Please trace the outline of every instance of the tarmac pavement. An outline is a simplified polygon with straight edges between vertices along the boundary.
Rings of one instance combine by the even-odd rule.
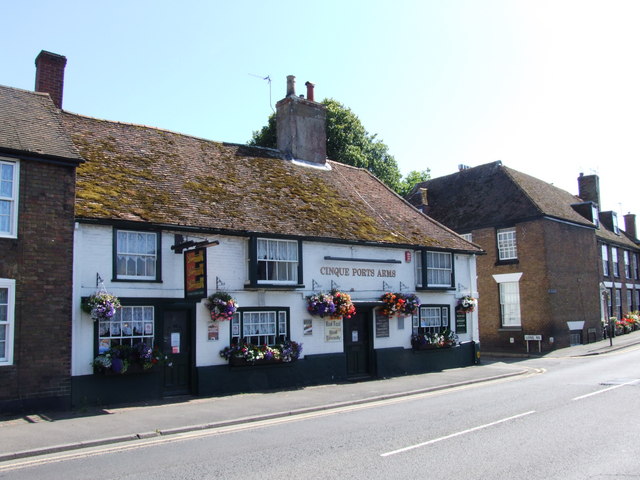
[[[0,462],[21,458],[82,448],[219,427],[371,402],[527,374],[532,369],[483,353],[481,364],[438,372],[362,382],[326,385],[289,390],[203,398],[190,396],[167,399],[160,401],[100,408],[89,408],[66,412],[35,412],[29,415],[13,416],[0,416]],[[603,354],[640,343],[640,331],[614,338],[612,348],[608,340],[556,350],[542,356],[554,358]]]

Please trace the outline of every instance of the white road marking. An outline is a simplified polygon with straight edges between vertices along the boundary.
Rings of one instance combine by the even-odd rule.
[[[594,392],[573,398],[574,401],[583,399],[596,395],[615,389],[635,383],[639,381],[640,380],[633,380],[628,382],[627,382],[617,385],[604,389]]]
[[[534,410],[506,418],[493,422],[448,435],[417,444],[381,454],[380,456],[385,457],[430,445],[442,441],[483,429],[519,418],[535,413],[535,411]]]

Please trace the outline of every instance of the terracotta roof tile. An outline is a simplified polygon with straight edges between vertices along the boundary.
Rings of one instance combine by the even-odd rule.
[[[328,161],[329,170],[307,167],[283,159],[276,150],[215,142],[153,128],[101,120],[65,113],[64,122],[74,142],[87,162],[77,169],[76,217],[89,219],[126,220],[239,232],[250,232],[328,238],[350,241],[426,246],[480,252],[478,248],[415,209],[367,171]]]

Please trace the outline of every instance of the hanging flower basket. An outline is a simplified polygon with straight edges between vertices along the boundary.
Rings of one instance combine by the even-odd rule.
[[[470,313],[474,311],[477,306],[478,302],[476,298],[469,296],[465,296],[460,298],[458,302],[457,310],[461,311],[465,313]]]
[[[328,316],[330,317],[335,315],[336,307],[333,297],[331,294],[318,293],[307,297],[307,311],[313,315],[323,317]]]
[[[216,292],[208,297],[206,305],[210,312],[211,320],[214,321],[221,321],[230,320],[235,313],[238,307],[237,301],[231,297],[232,296],[225,292]]]
[[[322,317],[331,317],[336,318],[341,317],[346,318],[350,318],[357,312],[349,294],[333,289],[330,294],[320,293],[312,295],[307,297],[307,309],[312,315],[316,315]]]
[[[416,313],[420,305],[420,299],[414,294],[408,294],[387,292],[379,299],[385,304],[382,308],[382,313],[390,317],[397,314],[402,315],[412,315]]]
[[[121,306],[119,299],[114,295],[104,292],[97,292],[89,297],[89,298],[81,304],[84,311],[90,314],[94,321],[108,321],[115,315],[117,308],[118,310]]]
[[[332,315],[336,317],[341,317],[349,319],[356,313],[356,309],[353,303],[349,294],[335,290],[332,290],[331,292],[335,306],[335,313]]]

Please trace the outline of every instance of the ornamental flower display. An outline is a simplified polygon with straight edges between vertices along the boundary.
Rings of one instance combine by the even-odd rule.
[[[335,316],[336,306],[334,302],[333,295],[329,294],[319,293],[307,297],[307,310],[313,315],[322,317],[329,316]]]
[[[478,300],[470,296],[465,296],[460,298],[458,302],[458,310],[468,313],[473,312],[477,306]]]
[[[298,359],[302,350],[302,344],[292,341],[286,341],[283,343],[272,346],[264,345],[256,345],[248,343],[233,344],[220,351],[220,356],[231,363],[234,359],[242,361],[248,364],[263,363],[286,363],[294,361]]]
[[[397,314],[406,315],[412,315],[417,312],[420,302],[418,298],[415,294],[408,294],[387,292],[381,297],[381,301],[385,304],[382,309],[382,313],[390,317]]]
[[[92,363],[94,368],[94,372],[99,373],[123,374],[133,371],[147,371],[157,365],[166,364],[167,358],[157,347],[153,348],[143,343],[140,343],[133,346],[125,345],[117,345],[110,348],[96,357]]]
[[[356,309],[352,302],[350,295],[346,293],[332,290],[333,302],[335,305],[335,312],[333,316],[346,318],[350,318],[356,313]]]
[[[121,307],[119,299],[115,296],[106,292],[99,292],[90,296],[88,300],[82,305],[84,311],[90,314],[94,321],[100,320],[103,321],[109,321],[115,314],[117,309]]]
[[[230,320],[235,313],[238,307],[237,301],[231,297],[228,293],[222,292],[216,292],[208,297],[206,305],[210,312],[211,320],[214,321],[221,321]]]
[[[458,335],[448,329],[444,329],[440,333],[412,334],[411,339],[412,348],[415,350],[447,348],[454,346],[458,343]]]

